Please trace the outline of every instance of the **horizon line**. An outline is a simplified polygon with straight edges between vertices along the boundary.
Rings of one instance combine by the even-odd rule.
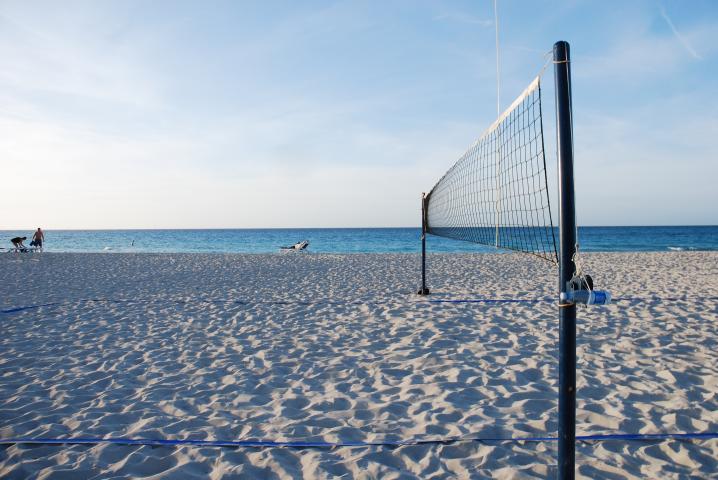
[[[421,229],[420,225],[415,226],[390,226],[358,227],[318,227],[314,226],[310,227],[186,227],[174,228],[170,227],[164,228],[120,227],[114,228],[43,228],[43,231],[175,231],[179,230],[190,231],[213,230],[339,230],[384,229]],[[578,228],[621,228],[644,227],[718,227],[718,224],[620,224],[618,225],[579,225]],[[10,228],[2,227],[0,232],[12,232],[28,230],[34,231],[38,227],[28,228]],[[516,227],[502,227],[505,228],[527,228],[524,226]],[[544,228],[544,226],[532,227],[535,228]],[[557,224],[552,228],[560,228]],[[480,227],[465,227],[468,228],[482,228]]]

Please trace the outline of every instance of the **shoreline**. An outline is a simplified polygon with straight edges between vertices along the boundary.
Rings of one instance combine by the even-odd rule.
[[[80,231],[46,231],[45,251],[66,252],[188,253],[277,253],[281,246],[292,245],[303,240],[309,241],[308,253],[415,253],[421,250],[421,230],[417,228],[385,228],[367,229],[354,228],[350,229],[284,229],[250,230],[226,229],[212,230]],[[582,253],[693,251],[718,251],[718,226],[694,227],[591,227],[579,228],[579,239]],[[502,253],[493,246],[459,241],[433,235],[427,235],[428,253]],[[15,236],[27,236],[29,232],[5,232],[5,241],[0,240],[0,248],[11,246],[9,240]],[[526,248],[551,251],[554,245],[549,241],[545,244],[527,244]],[[528,239],[537,232],[527,231]]]
[[[270,257],[279,256],[295,257],[300,258],[304,256],[312,257],[331,256],[365,256],[369,257],[376,256],[413,256],[420,255],[421,251],[413,252],[315,252],[307,250],[294,252],[290,251],[285,253],[281,251],[273,252],[148,252],[128,252],[111,250],[107,251],[80,252],[76,251],[58,251],[30,252],[31,253],[54,255],[68,255],[79,256],[89,254],[98,255],[107,254],[130,255],[159,255],[168,256],[172,255],[189,256],[195,255],[200,256],[210,255],[249,256],[266,256]],[[673,255],[718,254],[718,250],[682,250],[676,251],[615,251],[587,252],[581,251],[581,255],[594,256],[635,255]],[[535,258],[534,254],[508,250],[492,252],[427,252],[427,255],[436,256],[508,256]],[[549,265],[550,262],[543,261]]]

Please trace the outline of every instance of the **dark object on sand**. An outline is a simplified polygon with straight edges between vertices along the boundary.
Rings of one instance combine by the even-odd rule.
[[[309,246],[309,242],[308,240],[304,240],[302,241],[297,243],[291,246],[286,246],[280,247],[280,249],[285,250],[293,250],[297,251],[304,250]]]

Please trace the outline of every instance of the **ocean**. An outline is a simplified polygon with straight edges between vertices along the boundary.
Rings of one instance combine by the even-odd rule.
[[[46,230],[45,252],[144,252],[149,253],[168,252],[209,253],[266,253],[279,252],[279,247],[289,245],[305,239],[311,242],[307,252],[327,253],[420,253],[420,228],[309,228],[305,229],[226,229],[134,230]],[[718,226],[655,226],[623,227],[583,227],[579,229],[580,249],[585,252],[656,252],[702,250],[718,250]],[[428,235],[427,248],[429,253],[472,252],[498,252],[495,248]],[[0,230],[0,246],[7,248],[11,246],[9,240],[16,236],[32,237],[33,231]]]

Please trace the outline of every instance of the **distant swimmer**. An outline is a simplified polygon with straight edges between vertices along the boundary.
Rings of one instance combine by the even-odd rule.
[[[35,247],[39,249],[42,249],[43,244],[44,240],[44,234],[40,227],[39,226],[33,236],[32,240],[30,244],[31,247]]]
[[[27,251],[27,247],[23,244],[23,241],[27,239],[27,237],[15,237],[10,240],[10,241],[13,245],[13,246],[16,250],[24,252]]]
[[[281,247],[279,247],[283,250],[293,250],[298,251],[306,249],[309,245],[309,241],[305,240],[302,241],[297,243],[291,246]]]

